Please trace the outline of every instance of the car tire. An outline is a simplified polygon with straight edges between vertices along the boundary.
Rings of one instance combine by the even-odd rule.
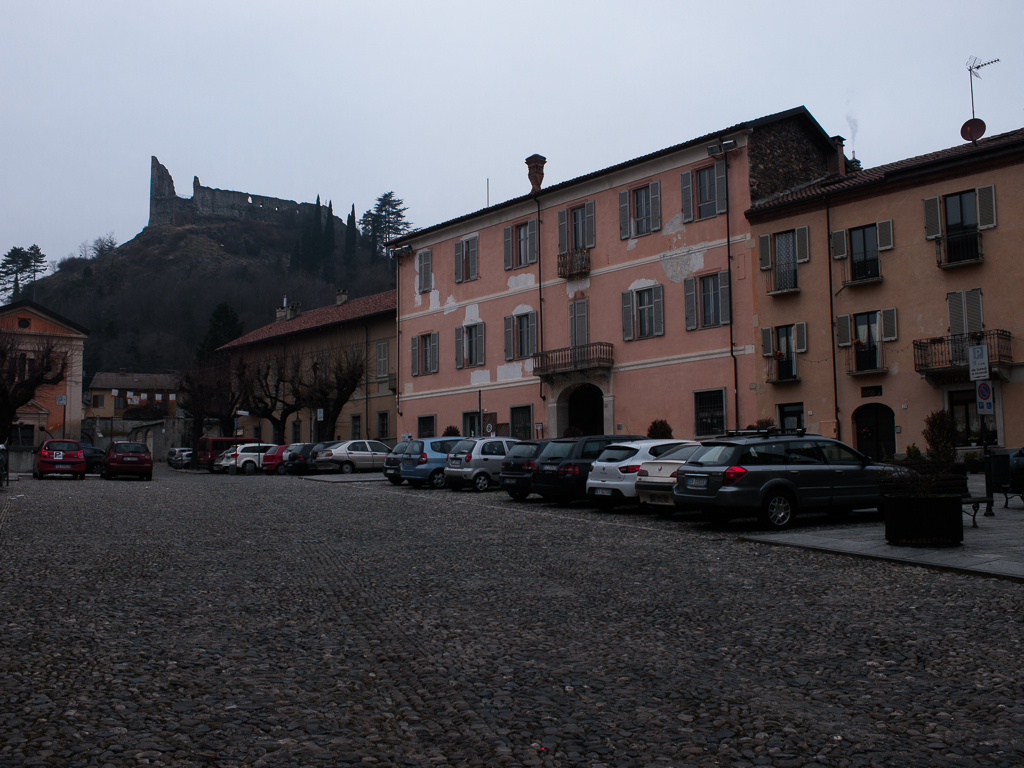
[[[762,524],[770,530],[783,530],[791,526],[796,512],[795,500],[787,491],[775,490],[768,493],[763,500],[760,517]]]
[[[474,489],[478,492],[482,492],[487,491],[490,487],[490,477],[485,471],[475,476],[472,481]]]
[[[508,491],[508,494],[512,500],[517,501],[524,501],[529,495],[529,493],[524,491]]]
[[[45,473],[41,471],[39,471],[36,476],[36,479],[41,481],[46,478],[45,477]]]
[[[32,478],[38,480],[39,478],[38,472],[34,469],[32,471]]]
[[[402,478],[398,477],[388,477],[388,480],[394,485],[401,485],[403,482]]]
[[[442,489],[446,487],[447,479],[444,474],[443,469],[436,469],[429,475],[428,482],[433,489]]]
[[[284,464],[278,464],[278,465],[275,471],[277,475],[285,475],[287,471]]]
[[[244,473],[248,476],[252,476],[256,474],[257,467],[255,462],[246,462],[243,466]]]
[[[340,464],[339,471],[343,474],[349,475],[353,473],[355,468],[353,464],[349,461],[345,461]]]

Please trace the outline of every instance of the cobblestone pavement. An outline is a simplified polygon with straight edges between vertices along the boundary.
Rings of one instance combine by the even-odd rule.
[[[512,502],[503,495],[305,482],[297,478],[185,475],[160,468],[154,481],[21,481],[4,490],[0,532],[0,766],[348,766],[944,766],[1018,766],[1024,762],[1020,584],[741,541],[754,527],[743,522],[724,527],[635,514]]]

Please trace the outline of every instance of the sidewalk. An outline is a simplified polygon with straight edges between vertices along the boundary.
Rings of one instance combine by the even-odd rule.
[[[972,528],[969,514],[964,515],[964,540],[962,546],[949,548],[896,547],[888,544],[884,537],[884,524],[868,524],[862,526],[804,533],[796,532],[746,536],[745,541],[796,547],[841,554],[1024,581],[1024,505],[1019,497],[1010,499],[1009,508],[1004,508],[1003,494],[994,494],[993,517],[985,517],[983,506],[977,516],[978,528]],[[968,485],[973,496],[984,496],[984,475],[968,475]]]

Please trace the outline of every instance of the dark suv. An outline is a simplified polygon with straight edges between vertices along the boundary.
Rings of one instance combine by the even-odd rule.
[[[720,519],[757,515],[765,526],[771,529],[782,529],[791,525],[794,515],[805,511],[826,510],[838,512],[877,507],[880,496],[879,484],[890,467],[876,462],[835,439],[805,434],[803,430],[789,432],[769,431],[738,432],[707,441],[679,468],[673,496],[677,509],[700,510]]]
[[[596,435],[592,436],[553,439],[542,449],[535,460],[531,484],[532,491],[541,495],[544,500],[564,503],[587,498],[586,483],[593,463],[607,446],[613,443],[644,438],[633,435]]]
[[[505,456],[501,464],[500,481],[500,487],[507,492],[512,499],[518,501],[526,499],[531,494],[532,478],[535,463],[535,459],[550,440],[535,440],[516,443]]]

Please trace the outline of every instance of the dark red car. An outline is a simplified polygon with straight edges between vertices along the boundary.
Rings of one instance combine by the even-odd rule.
[[[39,480],[50,474],[63,474],[68,475],[77,480],[84,479],[86,470],[86,462],[83,448],[78,441],[61,439],[51,439],[45,441],[35,450],[33,464],[33,477]]]
[[[262,458],[261,467],[263,472],[269,474],[286,474],[286,468],[283,461],[285,452],[288,450],[289,446],[285,445],[280,445],[265,453]]]
[[[131,475],[140,477],[147,481],[152,480],[153,465],[151,453],[145,443],[132,441],[116,441],[109,444],[102,460],[100,468],[100,474],[103,479],[110,480],[119,475]]]

